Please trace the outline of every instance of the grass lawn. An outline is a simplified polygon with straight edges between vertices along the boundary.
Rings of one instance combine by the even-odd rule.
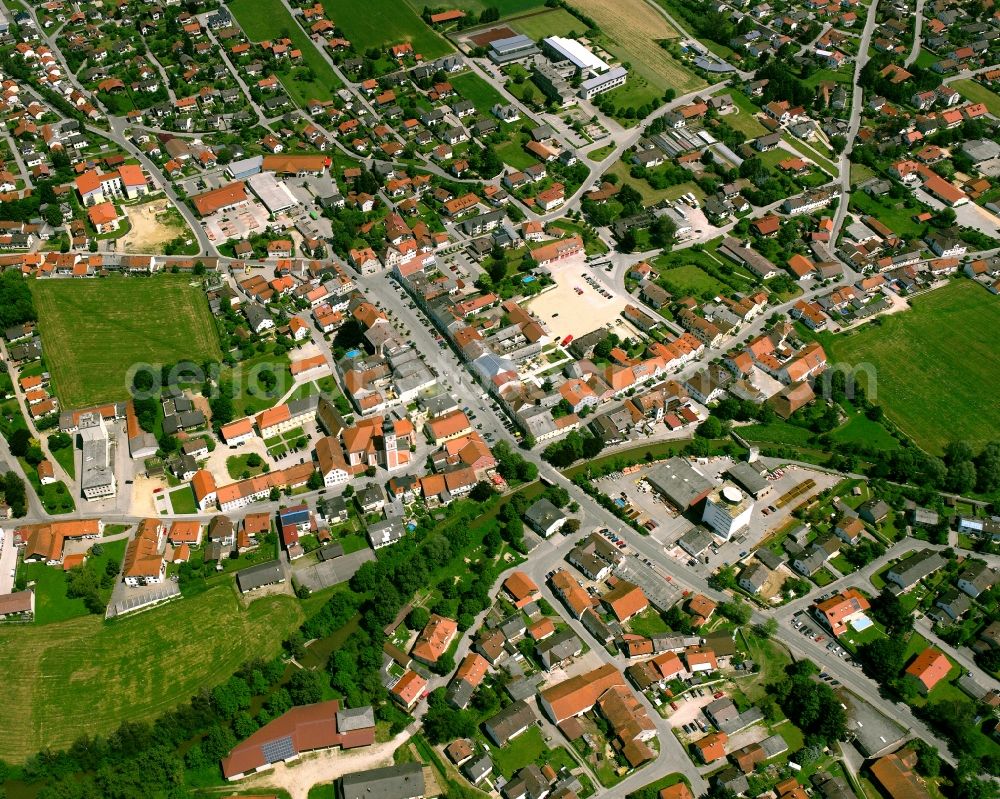
[[[921,49],[914,63],[918,66],[924,69],[928,69],[939,60],[938,57],[931,52]]]
[[[886,450],[899,449],[899,442],[892,436],[888,432],[883,425],[870,420],[862,414],[858,414],[850,419],[843,425],[830,433],[831,438],[836,442],[864,444]]]
[[[69,475],[71,477],[75,478],[75,447],[71,446],[51,451],[52,456]]]
[[[4,718],[5,735],[0,736],[0,759],[18,763],[44,747],[64,748],[82,734],[107,735],[123,721],[151,720],[205,688],[211,688],[231,675],[249,657],[272,657],[280,648],[280,641],[300,625],[304,617],[298,602],[287,596],[264,597],[241,609],[234,587],[226,582],[192,597],[107,623],[93,615],[50,625],[7,625],[0,627],[0,663],[4,664],[4,683],[7,702],[19,711]]]
[[[913,207],[907,207],[905,199],[897,201],[887,197],[884,202],[874,198],[863,192],[852,192],[850,199],[850,209],[860,214],[872,215],[888,226],[898,235],[908,240],[914,240],[919,238],[924,228],[924,224],[915,222],[912,218],[923,210],[921,204],[912,199]]]
[[[725,293],[728,288],[698,266],[690,264],[665,270],[660,272],[660,277],[674,287],[680,295],[689,294],[700,295],[704,292],[709,291],[713,293]]]
[[[279,398],[286,392],[293,381],[290,370],[290,361],[287,353],[276,356],[269,352],[262,352],[238,364],[235,370],[223,369],[220,377],[223,382],[232,382],[238,374],[240,383],[233,400],[235,417],[255,414],[276,404]],[[268,368],[275,374],[277,381],[274,390],[266,392],[260,384],[259,375]]]
[[[520,139],[516,138],[507,141],[495,148],[498,157],[505,163],[517,170],[522,170],[535,164],[537,160],[523,149],[522,143]]]
[[[761,110],[742,92],[722,88],[719,93],[730,94],[740,113],[728,113],[721,118],[735,130],[742,133],[748,138],[756,138],[766,134],[767,130],[753,115]]]
[[[615,149],[615,144],[609,144],[590,151],[587,156],[596,162],[601,162],[611,154]]]
[[[850,169],[850,180],[852,184],[860,184],[876,176],[876,173],[868,167],[862,164],[852,163]]]
[[[748,440],[779,444],[786,444],[796,446],[807,446],[814,434],[806,428],[784,422],[778,421],[767,424],[754,424],[740,427],[736,430],[740,435]]]
[[[854,70],[853,65],[840,70],[819,69],[803,81],[808,86],[815,88],[821,83],[829,81],[840,83],[853,83],[853,74]]]
[[[481,114],[489,115],[494,105],[498,103],[505,105],[508,103],[508,99],[475,73],[470,72],[453,77],[449,81],[461,97],[473,103]]]
[[[492,759],[498,771],[508,778],[516,771],[534,762],[547,750],[540,729],[534,725],[501,748],[491,747]]]
[[[258,454],[257,458],[262,462],[253,468],[248,464],[248,460],[252,455],[249,453],[244,455],[231,456],[226,459],[226,464],[227,470],[231,478],[235,480],[243,479],[245,474],[248,476],[254,476],[261,473],[263,469],[263,460]]]
[[[662,90],[655,84],[640,74],[631,74],[624,85],[606,93],[606,97],[618,108],[640,108],[648,103],[656,102],[662,95]],[[628,126],[639,123],[635,119],[625,120]]]
[[[186,484],[170,492],[169,499],[174,514],[193,514],[198,512],[193,491],[190,485]]]
[[[42,625],[64,621],[75,618],[90,615],[82,598],[71,598],[67,596],[67,573],[59,566],[48,566],[42,563],[27,563],[20,566],[26,580],[35,582],[36,602],[36,623]],[[88,558],[88,568],[92,565],[102,574],[107,562],[111,561],[121,564],[128,541],[123,540],[103,544],[104,551],[100,556]],[[110,589],[101,593],[106,600],[110,599]]]
[[[630,632],[647,637],[651,637],[654,635],[670,632],[669,626],[654,608],[650,607],[644,611],[631,619],[629,623]]]
[[[396,0],[371,0],[367,3],[358,3],[347,0],[336,0],[326,5],[328,14],[344,32],[344,36],[352,42],[359,53],[369,48],[380,48],[405,42],[411,42],[415,53],[423,55],[425,60],[436,58],[451,52],[453,48],[448,41],[427,26],[416,12],[409,6]],[[259,6],[258,0],[242,0],[249,5]]]
[[[77,408],[128,398],[127,372],[135,363],[170,364],[189,359],[197,363],[220,358],[218,338],[204,292],[184,277],[164,275],[148,278],[110,278],[102,280],[76,281],[65,280],[31,281],[33,297],[39,318],[43,344],[61,404],[66,408]]]
[[[975,103],[983,103],[992,115],[1000,117],[1000,95],[986,87],[970,79],[965,79],[952,82],[951,86],[967,99]]]
[[[1000,422],[1000,407],[993,400],[1000,388],[1000,374],[995,367],[1000,327],[1000,310],[995,297],[968,280],[957,280],[944,287],[912,301],[913,309],[883,318],[879,326],[867,325],[854,335],[832,336],[825,345],[834,362],[855,365],[866,363],[873,365],[872,378],[862,377],[870,399],[882,403],[888,416],[921,447],[938,454],[950,440],[966,440],[976,449],[995,438]]]
[[[521,33],[536,41],[548,36],[565,36],[572,32],[583,33],[586,27],[581,21],[564,9],[558,8],[541,13],[523,17],[513,22],[512,27]]]
[[[314,74],[312,81],[297,77],[295,69],[279,78],[289,94],[302,107],[311,99],[326,100],[331,99],[335,90],[343,86],[333,70],[318,51],[305,31],[291,16],[280,0],[234,0],[230,4],[230,10],[251,40],[259,41],[287,35],[301,52],[303,62]]]

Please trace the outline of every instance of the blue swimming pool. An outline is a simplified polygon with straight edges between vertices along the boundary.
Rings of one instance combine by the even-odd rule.
[[[358,357],[361,353],[360,349],[355,348],[355,349],[350,350],[345,353],[346,357],[352,358]]]

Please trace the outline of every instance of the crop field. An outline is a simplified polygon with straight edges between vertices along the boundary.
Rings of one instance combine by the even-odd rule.
[[[304,106],[309,99],[330,100],[335,90],[341,87],[341,82],[298,22],[294,20],[280,0],[234,0],[228,6],[248,37],[254,41],[258,41],[287,36],[302,53],[303,63],[313,72],[312,79],[297,76],[295,69],[279,78],[289,95],[300,105]]]
[[[148,278],[112,278],[101,280],[57,280],[31,281],[34,302],[38,313],[46,359],[62,405],[66,408],[77,408],[124,399],[128,396],[126,375],[135,363],[170,364],[189,359],[197,363],[221,358],[217,334],[204,292],[186,278],[171,274]]]
[[[658,40],[678,38],[679,34],[657,11],[641,0],[577,0],[574,5],[595,21],[605,35],[599,42],[622,61],[630,63],[632,70],[641,75],[661,92],[673,87],[679,96],[707,85],[658,45]]]
[[[991,114],[995,116],[1000,116],[1000,95],[988,88],[972,80],[967,79],[963,80],[955,81],[950,85],[964,97],[974,103],[983,103]]]
[[[880,326],[867,326],[854,335],[834,336],[823,339],[832,361],[851,365],[870,364],[875,368],[876,383],[874,400],[882,404],[888,416],[929,453],[939,454],[950,440],[967,440],[976,450],[995,437],[1000,425],[1000,408],[994,400],[1000,388],[1000,373],[996,368],[996,354],[1000,345],[1000,307],[995,296],[969,280],[959,280],[912,301],[913,309],[883,318]]]
[[[410,6],[397,0],[370,0],[360,3],[349,0],[332,0],[326,6],[327,11],[359,53],[369,48],[383,48],[389,45],[411,42],[415,52],[423,55],[425,59],[433,59],[454,51],[449,42],[429,27]],[[243,0],[254,3],[258,0]]]
[[[0,628],[0,670],[8,706],[18,710],[5,714],[4,735],[0,737],[0,759],[19,763],[42,747],[63,748],[83,734],[108,734],[124,721],[150,720],[185,701],[203,687],[211,687],[228,678],[242,662],[252,657],[273,657],[283,640],[304,618],[298,602],[287,596],[265,597],[242,609],[233,586],[229,583],[139,614],[106,623],[94,615],[46,625],[6,625]]]

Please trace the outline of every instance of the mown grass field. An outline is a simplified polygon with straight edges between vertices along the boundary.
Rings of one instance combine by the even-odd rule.
[[[172,364],[187,359],[197,363],[221,358],[216,329],[203,291],[181,276],[163,275],[150,278],[112,278],[101,280],[48,280],[31,282],[34,301],[38,313],[46,359],[62,404],[66,408],[77,408],[128,398],[127,371],[135,363]]]
[[[539,13],[522,16],[513,21],[512,26],[525,35],[535,40],[550,36],[565,36],[572,32],[583,34],[587,28],[581,21],[564,9],[558,8]]]
[[[279,78],[287,92],[298,104],[304,106],[309,99],[316,99],[322,101],[332,99],[334,91],[342,86],[341,82],[298,22],[294,20],[280,0],[234,0],[228,6],[249,38],[256,41],[288,36],[302,53],[303,62],[314,72],[314,78],[310,80],[297,77],[294,71]]]
[[[16,711],[5,714],[4,735],[0,736],[0,759],[18,763],[43,747],[62,748],[83,734],[109,734],[123,721],[150,720],[189,698],[203,687],[211,687],[228,678],[248,657],[274,657],[282,640],[304,620],[299,603],[287,595],[259,599],[245,609],[239,605],[234,587],[229,583],[214,587],[194,597],[177,600],[162,607],[108,623],[92,615],[48,625],[0,626],[0,670],[8,706]]]
[[[754,115],[759,112],[759,108],[755,106],[749,98],[741,92],[724,88],[715,94],[730,94],[739,112],[726,114],[721,118],[733,129],[744,134],[748,138],[757,138],[766,134],[767,130]]]
[[[346,38],[350,40],[358,52],[374,47],[383,48],[389,45],[411,42],[415,52],[423,55],[425,59],[433,59],[452,52],[453,48],[448,41],[426,25],[419,15],[408,5],[397,0],[369,0],[363,4],[350,0],[331,0],[325,7],[330,16],[343,31]],[[256,5],[257,0],[243,0]]]
[[[986,87],[970,79],[965,79],[952,82],[951,86],[967,99],[976,103],[983,103],[992,115],[996,116],[1000,116],[1000,95]]]
[[[831,336],[823,340],[832,362],[850,365],[871,364],[875,370],[875,383],[867,387],[870,398],[882,404],[888,416],[929,453],[939,454],[950,440],[966,440],[976,449],[993,439],[1000,428],[1000,408],[994,400],[1000,390],[1000,373],[995,366],[1000,340],[1000,305],[997,298],[969,280],[958,280],[945,287],[912,301],[912,310],[882,318],[881,326],[868,325],[853,335]]]
[[[473,72],[468,72],[449,79],[456,92],[463,98],[473,103],[480,114],[489,115],[494,105],[500,103],[505,105],[510,101],[490,84]]]

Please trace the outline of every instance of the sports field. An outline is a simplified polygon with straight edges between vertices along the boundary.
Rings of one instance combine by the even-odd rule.
[[[111,278],[99,280],[31,280],[34,302],[38,313],[46,358],[60,401],[65,408],[78,408],[127,398],[126,374],[134,363],[166,364],[188,359],[198,363],[208,360],[217,360],[221,357],[215,325],[202,289],[183,276],[162,275],[148,278]]]
[[[411,42],[416,54],[422,54],[425,59],[433,59],[454,51],[449,42],[429,27],[410,6],[397,0],[370,0],[360,3],[353,0],[332,0],[325,5],[330,16],[360,54],[369,48],[383,48],[389,45]],[[243,0],[255,4],[258,0]]]
[[[287,36],[302,53],[302,60],[312,73],[309,77],[295,69],[279,78],[288,93],[299,105],[304,106],[310,99],[325,100],[331,99],[335,90],[341,87],[341,82],[298,22],[294,20],[280,0],[233,0],[228,6],[248,37],[255,42]]]
[[[976,450],[995,438],[1000,427],[1000,407],[995,400],[1000,388],[997,354],[1000,349],[1000,304],[997,297],[968,280],[958,280],[945,287],[912,301],[913,309],[882,318],[881,326],[867,326],[854,335],[824,338],[832,362],[853,365],[868,363],[875,368],[877,395],[872,398],[881,404],[890,418],[925,450],[938,455],[950,440],[967,440]]]
[[[621,61],[630,63],[632,70],[644,77],[661,92],[671,87],[680,95],[705,86],[705,82],[685,67],[659,46],[658,40],[678,38],[679,33],[658,12],[643,0],[576,0],[573,5],[594,20],[605,35],[599,41]]]
[[[970,79],[966,79],[952,82],[951,87],[958,91],[965,98],[975,103],[983,103],[991,114],[995,116],[1000,116],[1000,95],[986,87]]]
[[[17,710],[5,714],[0,746],[0,760],[20,762],[43,747],[63,748],[82,734],[109,734],[123,721],[150,720],[191,697],[203,687],[211,687],[229,677],[241,663],[252,657],[273,657],[283,639],[301,623],[303,615],[298,602],[287,596],[264,597],[245,609],[240,606],[233,586],[226,582],[193,597],[176,600],[164,606],[108,623],[93,615],[47,625],[5,625],[0,628],[0,674],[8,707]]]

